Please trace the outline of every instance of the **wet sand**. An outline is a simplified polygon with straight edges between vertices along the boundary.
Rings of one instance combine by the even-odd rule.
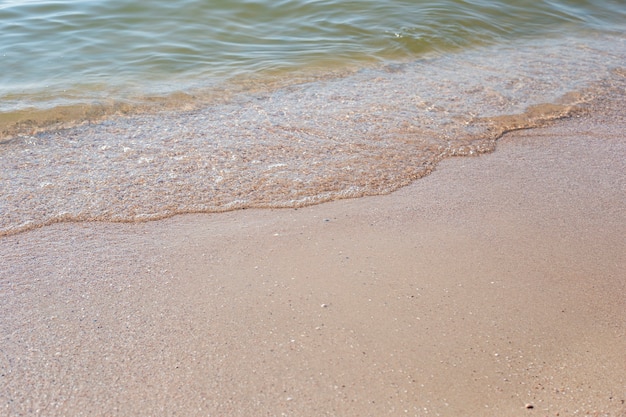
[[[301,209],[247,210],[219,214],[187,215],[141,224],[59,224],[0,239],[0,415],[91,416],[183,415],[188,416],[400,416],[626,416],[626,150],[624,113],[616,105],[595,116],[559,121],[548,127],[506,134],[493,154],[445,160],[432,174],[390,195],[334,202]]]

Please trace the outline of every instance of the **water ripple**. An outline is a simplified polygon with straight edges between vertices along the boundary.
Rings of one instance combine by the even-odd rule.
[[[584,30],[622,30],[626,14],[620,1],[486,1],[468,2],[456,0],[436,1],[410,1],[268,0],[147,0],[142,2],[81,0],[57,0],[53,1],[9,1],[0,6],[0,63],[0,112],[10,112],[31,106],[48,107],[71,103],[78,98],[88,101],[183,91],[199,84],[208,85],[228,79],[268,71],[294,72],[310,66],[352,66],[375,62],[413,59],[432,52],[444,53],[491,43],[505,43],[513,39],[541,37]]]

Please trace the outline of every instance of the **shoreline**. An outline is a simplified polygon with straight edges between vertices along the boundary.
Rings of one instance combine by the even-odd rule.
[[[607,110],[533,129],[511,132],[499,140],[495,152],[477,157],[447,158],[433,173],[389,195],[335,201],[297,209],[253,209],[213,214],[182,215],[163,220],[137,224],[64,223],[0,238],[1,264],[9,266],[0,273],[0,325],[4,339],[0,356],[0,409],[11,415],[143,415],[356,415],[626,416],[626,323],[625,319],[626,267],[626,144],[623,137],[626,116],[615,102]]]
[[[383,194],[402,187],[429,172],[442,158],[489,152],[503,132],[538,125],[555,118],[576,114],[576,110],[599,97],[622,97],[624,79],[621,36],[573,39],[568,37],[536,44],[502,45],[440,56],[427,60],[385,65],[348,74],[285,87],[236,90],[224,89],[233,97],[222,102],[218,97],[195,109],[184,104],[189,97],[173,97],[175,109],[152,113],[119,115],[94,124],[87,122],[66,130],[54,130],[31,134],[0,143],[0,191],[4,215],[0,219],[0,236],[62,221],[139,221],[186,213],[212,212],[251,207],[294,207],[336,199]]]

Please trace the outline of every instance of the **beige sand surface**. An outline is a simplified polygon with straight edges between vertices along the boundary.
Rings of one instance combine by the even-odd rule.
[[[61,224],[0,239],[0,416],[385,416],[626,416],[626,148],[624,115],[615,108],[605,116],[564,121],[549,127],[506,135],[493,155],[447,160],[431,175],[391,195],[336,202],[297,210],[250,210],[210,215],[190,215],[144,224]]]

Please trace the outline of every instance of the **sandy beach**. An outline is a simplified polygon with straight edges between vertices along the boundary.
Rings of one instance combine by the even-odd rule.
[[[160,221],[132,224],[94,223],[58,224],[0,239],[0,415],[7,416],[537,416],[626,416],[626,124],[620,103],[604,104],[608,108],[541,128],[510,133],[501,138],[494,154],[444,160],[432,174],[390,195],[338,201],[300,209],[254,210],[179,216]]]

